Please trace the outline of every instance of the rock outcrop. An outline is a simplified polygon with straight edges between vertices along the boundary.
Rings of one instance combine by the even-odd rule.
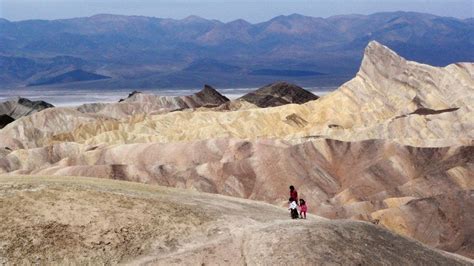
[[[45,109],[55,107],[47,102],[41,101],[32,101],[28,99],[19,97],[20,98],[10,100],[0,103],[0,115],[7,115],[14,119],[18,119],[21,117],[33,114],[33,113],[41,111]]]
[[[0,103],[0,129],[11,123],[16,120],[24,116],[27,116],[45,109],[55,107],[47,102],[41,101],[32,101],[28,99],[19,97],[18,98],[6,101]]]
[[[121,102],[126,101],[124,100],[130,98],[136,94],[141,93],[143,92],[137,91],[136,90],[132,92],[128,95],[128,97],[124,99],[120,99],[119,102]]]
[[[170,97],[164,98],[164,96],[159,96],[155,95],[136,92],[129,95],[123,102],[127,102],[131,103],[136,102],[142,103],[157,102],[162,102],[162,99],[176,99],[176,107],[166,107],[173,110],[182,109],[204,107],[215,107],[220,105],[230,100],[221,94],[211,86],[206,84],[202,90],[192,95],[179,97]]]
[[[0,225],[0,236],[2,240],[0,251],[0,263],[7,264],[57,263],[62,264],[106,264],[215,265],[259,265],[266,264],[277,265],[300,264],[304,265],[327,264],[351,264],[458,265],[470,265],[474,261],[436,250],[367,223],[351,221],[331,221],[310,215],[307,220],[289,221],[287,210],[258,202],[181,190],[116,181],[82,178],[20,177],[0,177],[0,215],[4,220]]]
[[[229,99],[222,95],[209,85],[205,85],[202,90],[192,95],[184,96],[160,96],[152,94],[137,92],[131,93],[126,99],[122,99],[119,103],[102,104],[102,103],[86,104],[78,107],[77,110],[84,113],[94,113],[103,117],[114,118],[125,118],[129,116],[144,114],[149,115],[164,113],[180,110],[204,107],[217,107],[229,101]]]
[[[293,103],[298,104],[302,104],[314,100],[318,99],[319,97],[308,91],[296,85],[285,82],[278,82],[269,84],[253,92],[251,92],[239,98],[238,100],[242,100],[253,104],[257,106],[262,108],[279,106]]]

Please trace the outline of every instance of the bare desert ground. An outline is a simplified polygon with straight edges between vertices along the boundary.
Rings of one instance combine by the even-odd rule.
[[[460,256],[433,249],[418,242],[397,235],[370,223],[345,220],[330,220],[311,215],[305,220],[291,220],[286,209],[260,202],[186,190],[114,180],[78,177],[2,176],[0,180],[0,262],[7,264],[100,264],[201,265],[286,265],[290,264],[319,265],[473,265],[473,261]]]

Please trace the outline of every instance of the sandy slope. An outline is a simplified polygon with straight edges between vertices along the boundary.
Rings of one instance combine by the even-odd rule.
[[[170,265],[179,264],[207,265],[211,264],[244,265],[329,264],[391,264],[470,265],[473,261],[426,247],[418,242],[395,235],[377,226],[366,223],[341,220],[331,221],[311,215],[308,220],[290,220],[286,210],[268,204],[222,196],[112,180],[72,177],[16,177],[0,177],[0,212],[2,219],[0,226],[0,263],[119,263]]]

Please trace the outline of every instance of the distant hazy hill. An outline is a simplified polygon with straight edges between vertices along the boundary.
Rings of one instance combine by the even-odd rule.
[[[43,20],[32,20],[16,22],[0,19],[0,86],[9,87],[28,84],[32,82],[64,73],[65,68],[71,71],[79,68],[113,77],[80,85],[84,87],[176,87],[197,86],[209,82],[219,87],[253,85],[284,79],[304,85],[338,85],[355,74],[365,47],[370,40],[376,40],[388,45],[404,57],[433,65],[442,65],[462,61],[474,61],[474,24],[472,18],[464,20],[410,12],[392,12],[369,15],[345,15],[326,18],[318,18],[299,15],[279,16],[265,22],[254,24],[241,20],[225,23],[193,16],[180,20],[136,16],[98,15],[90,17],[47,21]]]
[[[41,79],[29,84],[30,86],[45,85],[50,85],[64,83],[82,81],[98,80],[111,78],[110,77],[88,72],[80,69],[70,71],[63,74],[44,79]]]

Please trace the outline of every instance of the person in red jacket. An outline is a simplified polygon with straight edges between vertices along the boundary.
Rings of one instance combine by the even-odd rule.
[[[296,202],[298,205],[299,200],[298,202],[298,194],[296,190],[293,185],[290,185],[289,190],[290,188],[290,198],[293,198]]]

